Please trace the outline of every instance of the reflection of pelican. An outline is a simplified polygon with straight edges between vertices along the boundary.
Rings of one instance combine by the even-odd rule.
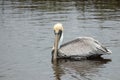
[[[100,68],[105,68],[104,64],[106,64],[112,60],[108,59],[98,58],[100,59],[94,60],[85,60],[77,61],[66,59],[58,59],[57,63],[55,65],[53,62],[53,68],[54,72],[55,80],[62,80],[61,78],[66,76],[67,74],[67,78],[69,75],[70,80],[76,79],[79,80],[92,80],[93,77],[94,79],[93,75],[97,75],[99,77],[101,77],[101,75],[99,75],[99,72]],[[98,75],[97,74],[98,72]]]
[[[109,50],[96,40],[90,37],[80,37],[71,41],[68,42],[62,45],[60,45],[62,41],[63,37],[63,27],[61,23],[56,23],[58,24],[55,24],[53,29],[54,29],[55,36],[55,40],[52,53],[53,53],[52,55],[53,59],[56,59],[57,57],[66,58],[76,58],[74,59],[79,58],[85,58],[92,57],[96,57],[100,56],[104,54],[108,54],[112,52]]]

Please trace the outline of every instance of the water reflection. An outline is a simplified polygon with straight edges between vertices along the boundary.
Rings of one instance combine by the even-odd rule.
[[[5,14],[4,11],[6,9],[5,5],[6,5],[8,6],[6,7],[12,8],[13,11],[12,14],[23,14],[27,11],[30,11],[31,15],[33,13],[31,12],[38,11],[34,14],[37,16],[41,16],[40,18],[36,18],[36,17],[31,20],[40,20],[41,23],[47,19],[48,20],[44,23],[54,22],[52,21],[57,22],[64,22],[68,20],[69,22],[69,17],[67,15],[71,13],[74,14],[77,14],[77,19],[80,20],[87,20],[85,19],[89,20],[94,19],[103,21],[104,20],[119,20],[120,17],[118,12],[116,11],[118,11],[120,7],[119,5],[120,1],[118,0],[108,0],[110,1],[102,0],[101,1],[95,0],[86,0],[88,1],[84,0],[73,0],[75,1],[69,0],[46,0],[48,1],[40,0],[16,0],[18,1],[14,0],[10,0],[8,1],[2,0],[1,2],[0,0],[2,7],[1,5],[3,14]],[[75,10],[73,9],[77,10],[77,13],[72,11],[72,13],[71,10]],[[5,3],[7,2],[12,5],[8,5]],[[45,15],[50,15],[46,17]],[[19,10],[16,10],[17,9]],[[88,14],[89,13],[91,14]],[[33,16],[34,18],[34,15]]]
[[[54,71],[55,79],[56,80],[62,80],[62,76],[68,75],[67,76],[67,77],[71,77],[72,79],[76,78],[75,79],[81,80],[85,79],[83,80],[92,80],[92,76],[96,76],[94,75],[99,74],[99,72],[100,68],[105,67],[104,64],[108,64],[106,63],[111,62],[111,59],[107,59],[99,58],[101,59],[93,60],[83,60],[79,61],[64,59],[59,59],[56,63],[56,61],[52,63],[53,65],[53,67],[52,67]]]
[[[70,10],[66,8],[68,8],[68,7],[73,9],[73,6],[75,6],[78,11],[87,12],[90,10],[92,12],[95,10],[97,12],[109,11],[109,10],[111,11],[112,10],[116,11],[119,10],[120,6],[119,4],[120,2],[119,0],[108,0],[110,1],[102,0],[97,1],[99,0],[56,0],[58,1],[54,0],[46,0],[48,1],[40,0],[16,0],[18,1],[14,0],[8,0],[10,1],[5,0],[1,0],[1,5],[8,5],[4,2],[7,2],[11,4],[12,6],[10,7],[17,8],[21,8],[26,9],[26,8],[30,10],[38,10],[50,12],[48,11],[52,12],[53,11],[57,11]]]
[[[82,8],[84,7],[82,6],[87,6],[83,8],[85,9],[89,8],[87,7],[91,8],[92,6],[91,7],[90,6],[90,5],[94,5],[93,6],[94,7],[98,9],[119,9],[120,8],[119,3],[120,1],[118,0],[108,0],[110,1],[102,0],[97,1],[99,0],[74,0],[76,1],[72,0],[56,0],[58,1],[54,0],[46,0],[48,1],[40,0],[31,0],[27,1],[23,0],[18,0],[18,2],[21,2],[26,5],[29,4],[31,6],[36,6],[32,4],[34,4],[38,5],[36,4],[41,3],[41,5],[40,6],[44,9],[48,9],[49,6],[52,10],[52,8],[57,9],[55,6],[62,6],[60,7],[59,8],[58,10],[64,7],[65,8],[66,7],[70,7],[68,6],[72,5],[67,3],[71,3],[76,2],[73,4],[77,7],[80,6],[78,7]],[[14,2],[17,2],[13,0],[10,2],[13,2],[14,5]],[[64,5],[67,4],[68,4],[69,5]],[[107,5],[102,5],[105,4]],[[46,4],[46,8],[45,6]]]

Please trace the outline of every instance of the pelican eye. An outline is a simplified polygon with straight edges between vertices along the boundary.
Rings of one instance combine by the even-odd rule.
[[[57,35],[55,34],[61,35],[62,34],[62,30],[59,30],[57,33],[54,29],[54,34]]]

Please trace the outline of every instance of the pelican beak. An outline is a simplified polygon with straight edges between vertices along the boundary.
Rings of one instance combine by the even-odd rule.
[[[52,58],[57,58],[58,48],[60,36],[59,33],[55,33],[55,37],[54,46],[54,51],[53,55],[54,57]]]

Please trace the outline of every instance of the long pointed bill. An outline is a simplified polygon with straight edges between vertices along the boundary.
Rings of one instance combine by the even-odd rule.
[[[57,59],[58,46],[59,38],[59,34],[55,34],[55,38],[54,47],[53,59]]]

